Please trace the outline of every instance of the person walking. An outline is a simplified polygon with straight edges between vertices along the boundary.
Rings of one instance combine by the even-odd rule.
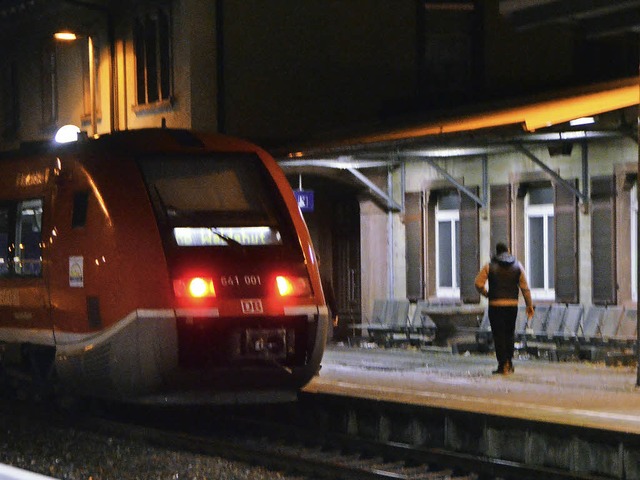
[[[530,291],[524,269],[519,261],[510,253],[505,243],[497,243],[494,255],[490,262],[481,268],[475,279],[475,286],[478,292],[489,300],[488,314],[493,336],[498,368],[491,373],[508,375],[514,372],[513,361],[515,325],[518,309],[518,298],[520,289],[525,300],[527,316],[529,320],[535,314]],[[485,287],[488,281],[488,289]]]

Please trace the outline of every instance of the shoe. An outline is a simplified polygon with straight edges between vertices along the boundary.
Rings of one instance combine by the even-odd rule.
[[[497,370],[492,371],[492,374],[511,375],[514,371],[514,370],[513,366],[510,361],[506,363],[498,366]]]
[[[505,366],[503,365],[498,365],[498,367],[496,370],[492,371],[492,374],[505,374]]]

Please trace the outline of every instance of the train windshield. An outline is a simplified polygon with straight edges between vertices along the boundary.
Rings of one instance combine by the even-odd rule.
[[[167,224],[177,245],[184,247],[221,246],[257,246],[282,245],[292,234],[292,227],[285,212],[286,208],[274,182],[259,158],[252,154],[198,157],[158,157],[142,159],[140,163],[150,194],[162,220]]]

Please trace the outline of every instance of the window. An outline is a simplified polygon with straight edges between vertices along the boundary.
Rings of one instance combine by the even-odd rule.
[[[455,192],[439,195],[435,213],[436,223],[436,294],[440,297],[460,297],[460,250],[459,246],[460,238],[460,227],[459,214],[460,196]]]
[[[633,186],[630,192],[630,238],[631,252],[631,296],[633,301],[637,301],[637,293],[638,283],[637,275],[638,257],[637,252],[638,242],[637,229],[638,207],[638,194],[637,181]]]
[[[1,103],[3,111],[3,129],[2,134],[4,138],[13,138],[17,135],[19,127],[19,105],[18,101],[19,97],[19,85],[17,71],[17,63],[11,61],[2,66],[2,90],[0,93],[2,99]]]
[[[42,270],[42,246],[41,242],[42,222],[42,199],[34,199],[19,202],[0,207],[0,276],[8,276],[12,275],[23,276],[41,276]]]
[[[540,188],[530,188],[525,198],[525,242],[526,270],[533,299],[555,299],[554,283],[555,279],[555,251],[554,244],[555,238],[554,215],[554,195],[552,187],[544,187]]]
[[[424,56],[423,61],[424,81],[422,85],[427,95],[435,102],[441,103],[467,97],[471,94],[474,82],[474,70],[477,66],[474,59],[479,52],[477,46],[479,39],[476,26],[478,21],[479,12],[471,1],[450,1],[428,0],[425,2],[424,21]]]
[[[85,192],[76,192],[74,195],[73,201],[72,224],[72,228],[77,228],[84,227],[86,224],[89,196],[89,192],[83,191]]]
[[[140,165],[161,220],[171,228],[172,242],[181,247],[275,246],[288,244],[297,241],[286,208],[275,185],[257,156],[239,154],[231,155],[158,157],[141,159]]]
[[[171,61],[170,48],[171,42],[169,16],[165,11],[160,9],[136,19],[134,29],[134,37],[136,62],[137,105],[147,105],[170,99],[171,92]]]
[[[91,42],[86,41],[80,42],[80,48],[79,48],[82,67],[83,95],[83,120],[90,120],[92,113],[96,115],[96,119],[101,117],[101,103],[99,100],[101,97],[100,91],[99,70],[100,66],[99,55],[100,48],[92,38]],[[94,99],[91,98],[91,78],[92,72],[94,77]],[[93,51],[91,56],[89,51],[90,43]],[[91,57],[93,60],[93,69],[90,63]]]
[[[9,240],[10,236],[9,223],[9,208],[5,207],[0,207],[0,276],[8,276],[10,269],[10,259],[11,252],[10,250],[11,246]]]
[[[58,96],[57,73],[57,60],[54,46],[51,44],[47,44],[42,53],[42,75],[41,79],[42,87],[41,96],[42,108],[42,125],[45,129],[55,127],[58,116]]]
[[[40,276],[42,263],[41,239],[42,223],[42,200],[36,199],[20,202],[18,203],[17,208],[15,240],[15,245],[14,268],[15,274],[23,276]]]

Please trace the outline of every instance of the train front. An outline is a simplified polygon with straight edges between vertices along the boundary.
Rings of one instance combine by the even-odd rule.
[[[284,176],[274,175],[275,162],[268,166],[257,153],[208,153],[195,156],[186,155],[142,158],[139,163],[158,221],[175,298],[175,316],[177,352],[177,368],[168,378],[169,392],[163,391],[161,397],[170,399],[171,389],[178,397],[188,399],[190,394],[223,402],[272,401],[290,398],[318,371],[324,347],[328,317],[319,281],[317,266],[307,231],[297,208],[286,196],[288,185],[283,186]]]

